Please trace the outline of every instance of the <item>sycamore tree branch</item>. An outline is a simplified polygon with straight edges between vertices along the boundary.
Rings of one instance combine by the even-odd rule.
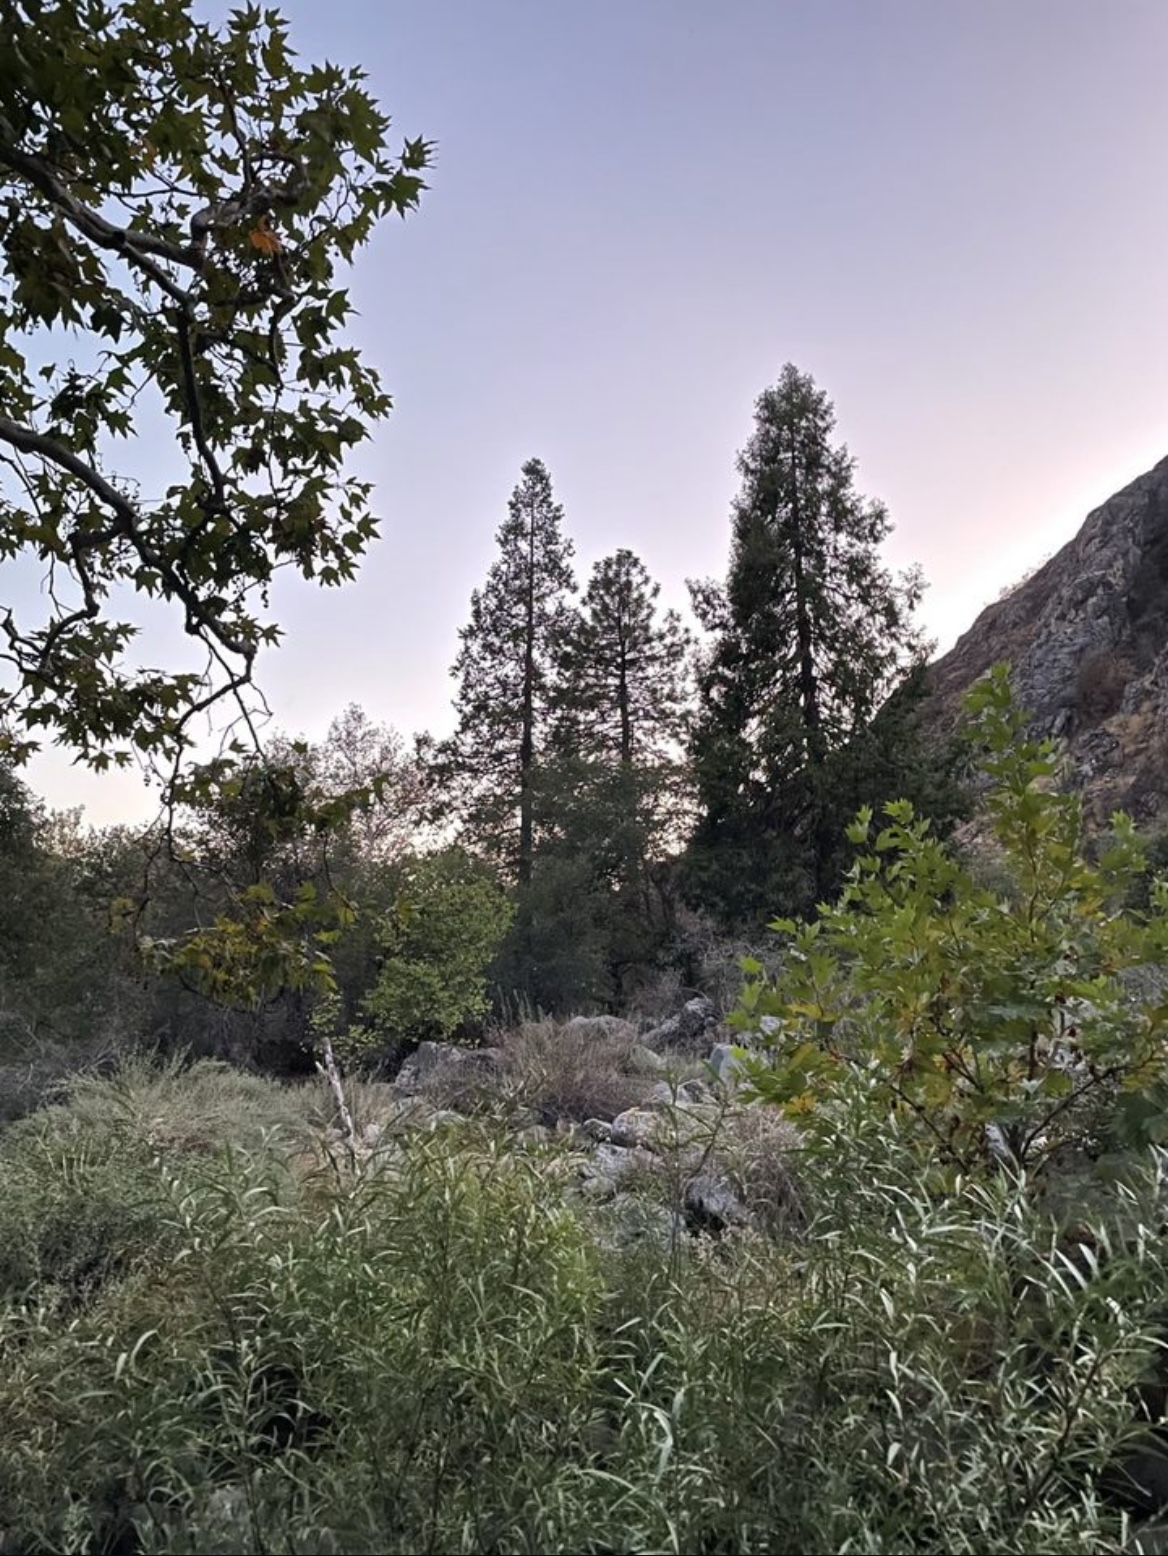
[[[197,247],[184,247],[146,233],[116,226],[77,198],[42,159],[19,149],[7,121],[0,117],[0,163],[30,183],[84,236],[100,248],[119,254],[181,306],[189,301],[189,293],[171,278],[152,256],[197,272],[202,269],[203,259]]]
[[[245,139],[239,141],[245,168],[244,189],[236,196],[212,203],[190,218],[191,243],[182,245],[150,233],[116,225],[76,197],[43,157],[21,150],[10,122],[0,115],[0,164],[30,183],[82,234],[98,247],[119,254],[183,308],[189,307],[192,295],[154,261],[158,259],[200,275],[204,270],[208,240],[213,231],[257,217],[275,207],[293,205],[301,197],[307,179],[300,159],[294,154],[265,147],[258,156],[285,164],[290,170],[285,182],[271,185],[253,177],[251,159]]]
[[[140,531],[140,515],[132,503],[95,469],[54,439],[18,424],[0,414],[0,439],[21,452],[34,455],[59,468],[89,489],[113,515],[112,525],[100,535],[106,540],[122,537],[131,545],[145,565],[158,573],[167,592],[180,600],[186,610],[186,629],[190,634],[214,639],[224,650],[243,659],[249,669],[255,655],[255,645],[229,631],[201,599],[197,591],[180,573],[169,560],[154,548]],[[74,554],[95,544],[94,536],[75,537]]]
[[[180,354],[192,431],[195,443],[211,482],[216,513],[224,513],[227,508],[224,475],[206,437],[191,345],[189,320],[185,312],[180,312],[177,320]]]

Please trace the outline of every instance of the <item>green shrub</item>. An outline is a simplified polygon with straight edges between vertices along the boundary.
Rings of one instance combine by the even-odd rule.
[[[350,1052],[369,1053],[397,1040],[439,1040],[451,1037],[467,1024],[483,1017],[488,1007],[487,972],[512,918],[513,907],[487,868],[458,848],[416,860],[407,873],[398,906],[381,920],[379,931],[381,959],[377,981],[362,1003],[363,1023],[351,1028],[340,1045]]]
[[[121,1267],[77,1309],[37,1297],[0,1304],[0,1523],[9,1549],[83,1552],[138,1546],[145,1551],[468,1552],[1058,1551],[1119,1551],[1128,1529],[1098,1488],[1139,1434],[1130,1395],[1155,1352],[1166,1275],[1156,1182],[1121,1190],[1070,1239],[1019,1179],[964,1180],[940,1196],[895,1124],[880,1123],[871,1098],[860,1099],[846,1148],[804,1162],[815,1216],[799,1237],[774,1240],[752,1232],[683,1244],[673,1258],[647,1245],[620,1254],[592,1242],[586,1210],[566,1211],[558,1159],[517,1157],[470,1123],[455,1136],[400,1137],[357,1173],[310,1170],[277,1152],[179,1155],[157,1167],[160,1254]]]
[[[187,1068],[178,1060],[159,1066],[129,1057],[111,1076],[76,1075],[60,1101],[8,1126],[0,1137],[0,1296],[41,1288],[72,1302],[83,1301],[111,1279],[164,1254],[169,1246],[160,1157],[174,1160],[257,1144],[267,1136],[287,1148],[311,1135],[298,1097],[289,1089],[205,1059]]]
[[[72,1077],[61,1089],[62,1103],[44,1110],[18,1127],[39,1134],[113,1136],[137,1141],[154,1152],[186,1154],[212,1153],[230,1147],[253,1147],[265,1133],[275,1134],[284,1146],[306,1139],[308,1132],[303,1103],[297,1089],[208,1058],[189,1063],[180,1055],[161,1062],[152,1058],[128,1056],[108,1075],[86,1072]]]
[[[903,801],[886,806],[887,823],[876,832],[864,812],[849,834],[868,849],[856,862],[841,900],[809,924],[776,923],[792,937],[786,970],[772,981],[751,963],[737,1023],[762,1033],[775,1063],[755,1070],[758,1089],[830,1143],[840,1133],[835,1102],[869,1073],[877,1079],[876,1104],[884,1113],[910,1115],[918,1138],[950,1170],[969,1171],[1003,1159],[1026,1171],[1077,1154],[1097,1157],[1109,1142],[1133,1144],[1164,1138],[1165,1037],[1168,1001],[1137,997],[1125,972],[1163,962],[1168,951],[1168,885],[1154,887],[1147,913],[1123,905],[1144,863],[1129,820],[1117,815],[1111,845],[1094,864],[1084,854],[1078,799],[1052,790],[1056,757],[1051,743],[1027,740],[1003,669],[982,681],[969,698],[991,785],[985,804],[1013,890],[1003,894],[978,881]]]
[[[965,1180],[956,1193],[934,1194],[921,1182],[919,1153],[893,1126],[862,1132],[834,1161],[814,1155],[806,1167],[817,1212],[802,1239],[776,1242],[746,1231],[694,1245],[675,1281],[642,1252],[616,1266],[612,1386],[619,1400],[608,1461],[625,1483],[626,1549],[639,1551],[1118,1552],[1128,1535],[1124,1516],[1101,1492],[1105,1480],[1119,1487],[1126,1455],[1142,1439],[1132,1392],[1162,1352],[1164,1256],[1157,1183],[1144,1178],[1069,1236],[1019,1179]]]
[[[488,1142],[455,1155],[432,1139],[403,1147],[383,1169],[341,1185],[284,1173],[272,1158],[220,1157],[169,1181],[172,1258],[151,1280],[136,1276],[103,1293],[79,1322],[66,1325],[41,1306],[8,1310],[0,1369],[0,1505],[20,1542],[58,1550],[98,1549],[111,1541],[117,1517],[131,1521],[146,1549],[478,1550],[575,1548],[584,1529],[580,1465],[596,1410],[593,1335],[601,1288],[592,1244],[532,1165],[516,1163]]]

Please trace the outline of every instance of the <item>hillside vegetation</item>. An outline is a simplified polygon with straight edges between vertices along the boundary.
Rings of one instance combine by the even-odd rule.
[[[1098,865],[1081,855],[1075,802],[1041,787],[1050,752],[1024,740],[1000,678],[980,699],[1000,853],[996,888],[979,885],[898,806],[832,913],[794,932],[784,972],[751,965],[736,1022],[756,1039],[746,1084],[707,1081],[712,1104],[692,1108],[676,1065],[632,1194],[644,1211],[614,1234],[610,1200],[587,1190],[592,1137],[547,1077],[573,1046],[573,1026],[501,1039],[514,1065],[434,1101],[391,1085],[350,1087],[351,1134],[322,1082],[284,1085],[220,1065],[126,1061],[108,1077],[88,1077],[0,1134],[0,1500],[4,1551],[1100,1551],[1130,1548],[1129,1514],[1154,1512],[1165,1489],[1155,1434],[1165,1391],[1163,1294],[1168,1266],[1161,1176],[1164,995],[1131,992],[1124,969],[1156,969],[1168,931],[1162,885],[1144,910],[1129,905],[1141,861],[1128,828]],[[786,1112],[795,1125],[754,1134],[753,1182],[738,1157],[734,1184],[752,1208],[762,1165],[783,1180],[783,1215],[695,1219],[692,1187],[750,1118]],[[633,1049],[591,1035],[590,1105],[637,1108],[637,1090],[606,1094]],[[531,1127],[530,1105],[553,1095],[561,1128]]]

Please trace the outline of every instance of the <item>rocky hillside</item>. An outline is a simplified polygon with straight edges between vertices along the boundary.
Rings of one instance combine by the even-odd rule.
[[[1168,813],[1168,462],[1166,458],[1091,513],[1076,537],[1022,584],[982,613],[953,649],[929,667],[935,715],[941,725],[953,722],[965,691],[993,662],[1009,660],[1019,700],[1032,712],[1036,732],[1057,736],[1067,743],[1070,781],[1082,790],[1088,822],[1098,826],[1120,807],[1142,824]]]

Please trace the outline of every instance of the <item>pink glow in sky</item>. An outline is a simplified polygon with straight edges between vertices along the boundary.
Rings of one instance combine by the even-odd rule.
[[[1168,3],[1152,0],[541,0],[292,0],[284,6],[299,54],[363,63],[399,134],[437,139],[440,154],[419,214],[380,231],[354,276],[358,342],[382,367],[398,408],[360,463],[376,484],[384,535],[355,586],[329,594],[289,583],[273,600],[287,638],[260,668],[279,726],[315,739],[348,701],[406,731],[449,727],[450,666],[471,589],[481,582],[522,460],[536,454],[548,464],[576,543],[580,574],[618,545],[638,550],[669,603],[685,605],[684,579],[725,570],[735,452],[750,433],[753,398],[791,359],[831,394],[865,493],[885,500],[896,526],[889,560],[920,563],[930,584],[922,617],[943,649],[1000,590],[1071,537],[1090,509],[1168,452]],[[54,805],[84,803],[95,822],[141,815],[141,794],[129,779],[91,779],[49,756],[29,776]]]

